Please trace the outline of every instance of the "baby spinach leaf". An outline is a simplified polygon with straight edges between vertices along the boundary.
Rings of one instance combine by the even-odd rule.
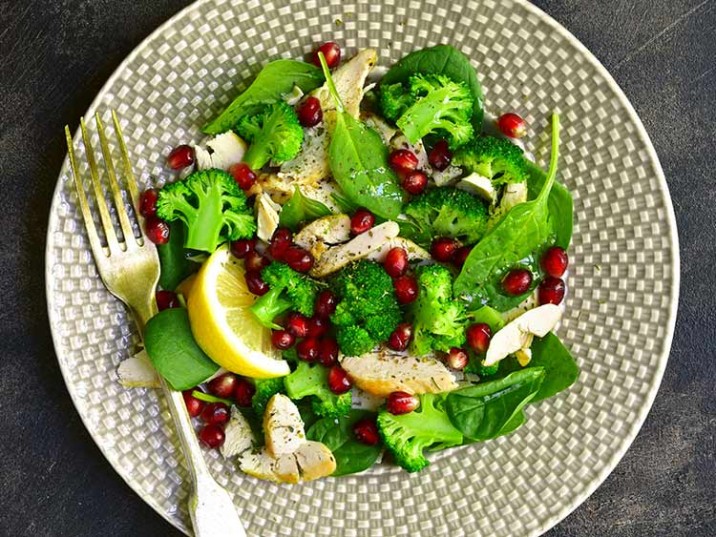
[[[198,269],[199,265],[187,258],[187,252],[184,247],[185,237],[185,230],[184,225],[180,222],[176,221],[170,223],[170,232],[169,241],[165,244],[156,246],[160,262],[160,272],[159,285],[164,289],[173,291],[183,280]]]
[[[571,194],[568,189],[556,180],[550,192],[548,200],[548,208],[555,235],[555,244],[563,248],[568,248],[571,241],[573,226],[573,202]],[[538,195],[544,184],[547,177],[544,171],[535,164],[530,161],[526,161],[529,175],[528,180],[528,194],[530,199],[535,199]]]
[[[294,230],[303,222],[309,221],[332,214],[330,209],[322,203],[316,200],[307,197],[303,195],[298,186],[295,186],[294,193],[289,200],[283,207],[279,215],[279,225]]]
[[[288,93],[297,85],[305,94],[323,84],[323,75],[320,69],[313,65],[305,62],[288,59],[279,59],[265,65],[248,88],[236,97],[232,103],[216,118],[204,126],[202,130],[207,134],[218,134],[230,130],[239,118],[258,105],[278,101],[284,94]]]

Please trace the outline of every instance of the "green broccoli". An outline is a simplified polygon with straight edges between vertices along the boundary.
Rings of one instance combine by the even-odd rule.
[[[256,224],[251,210],[247,204],[247,198],[230,174],[218,169],[209,169],[192,173],[184,179],[165,185],[159,192],[157,203],[157,216],[166,221],[180,220],[186,225],[187,231],[184,246],[187,248],[212,253],[224,242],[253,237],[256,231]]]
[[[331,283],[331,287],[340,300],[331,319],[337,331],[337,341],[342,352],[348,356],[357,356],[370,351],[378,344],[388,339],[390,335],[401,321],[402,316],[400,308],[394,293],[392,280],[379,263],[361,259],[341,270]]]
[[[312,316],[319,285],[316,281],[305,275],[293,270],[287,265],[274,261],[262,270],[261,275],[263,279],[269,286],[269,291],[255,302],[250,309],[262,325],[276,329],[281,328],[273,321],[276,317],[291,309],[297,311],[306,316]]]
[[[470,173],[476,173],[493,181],[495,185],[510,183],[522,182],[527,180],[529,172],[521,149],[506,139],[490,136],[479,136],[468,144],[456,151],[453,157],[452,164],[463,168]]]
[[[423,453],[426,449],[435,451],[459,445],[463,443],[463,436],[460,431],[453,426],[443,407],[443,398],[438,394],[424,394],[419,396],[420,400],[420,407],[412,412],[400,415],[394,415],[384,410],[379,412],[377,420],[379,431],[385,445],[400,466],[409,472],[415,472],[421,470],[429,464]]]
[[[446,138],[451,148],[457,148],[469,142],[475,134],[471,121],[473,110],[474,100],[466,84],[455,82],[443,75],[430,75],[416,74],[409,78],[407,91],[401,84],[388,85],[381,88],[381,109],[385,117],[395,121],[410,143],[415,143],[429,134],[434,133]]]
[[[411,353],[418,355],[424,355],[433,350],[448,351],[453,347],[462,347],[465,342],[465,329],[468,319],[462,303],[453,297],[453,282],[451,273],[445,266],[435,264],[418,267],[416,274],[419,290],[417,299],[409,306],[408,314],[413,323],[413,337],[410,348]]]
[[[277,393],[284,393],[285,389],[284,384],[284,377],[277,377],[279,378],[263,379],[252,379],[256,390],[251,400],[252,407],[258,416],[263,416],[264,411],[269,400]]]
[[[334,394],[328,386],[328,369],[320,365],[300,361],[295,371],[283,378],[287,395],[294,400],[299,400],[307,397],[311,398],[312,409],[318,416],[335,418],[343,416],[350,412],[352,403],[352,395],[350,391],[340,395]]]
[[[270,162],[274,165],[280,164],[296,157],[300,150],[303,140],[303,131],[293,107],[282,101],[266,105],[256,114],[244,116],[237,122],[235,129],[238,134],[250,143],[243,161],[253,170],[258,170]]]
[[[410,234],[412,239],[424,246],[428,247],[434,237],[450,237],[455,238],[466,244],[473,244],[482,238],[485,232],[488,219],[488,211],[484,202],[474,195],[454,187],[447,186],[432,189],[414,198],[405,206],[404,211],[412,220],[415,225]]]

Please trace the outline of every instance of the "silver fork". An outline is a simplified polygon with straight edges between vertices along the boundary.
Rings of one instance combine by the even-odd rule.
[[[97,164],[84,118],[80,121],[82,137],[101,224],[107,243],[106,248],[101,243],[85,193],[69,127],[65,127],[69,158],[79,202],[94,259],[101,278],[108,290],[128,307],[142,335],[147,322],[157,311],[155,291],[159,276],[159,261],[156,247],[143,235],[143,220],[137,209],[139,202],[139,193],[117,115],[112,111],[113,122],[122,157],[122,165],[130,199],[140,232],[140,237],[136,237],[125,204],[100,115],[96,112],[95,117],[106,172],[123,239],[118,239],[103,190]],[[195,535],[199,537],[246,537],[245,532],[229,493],[213,479],[205,462],[181,393],[171,390],[162,379],[161,385],[179,437],[192,484],[192,490],[188,507]]]

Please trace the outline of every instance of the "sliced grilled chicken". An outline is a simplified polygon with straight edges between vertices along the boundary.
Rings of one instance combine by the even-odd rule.
[[[299,482],[301,478],[300,472],[296,455],[295,453],[287,453],[275,459],[272,468],[279,481],[284,483],[295,484]]]
[[[229,131],[218,135],[205,142],[205,147],[198,145],[194,146],[197,168],[200,170],[211,168],[218,168],[226,171],[231,165],[241,161],[247,149],[247,145],[245,141],[233,132]]]
[[[382,263],[390,250],[397,247],[404,249],[408,253],[409,261],[423,261],[431,259],[431,255],[424,249],[413,242],[402,237],[396,237],[384,243],[377,249],[367,256],[366,258]]]
[[[332,453],[324,443],[312,441],[307,441],[299,447],[294,454],[296,459],[301,477],[303,481],[309,481],[332,474],[336,468],[336,460]]]
[[[267,450],[272,456],[276,457],[296,451],[306,440],[304,425],[298,409],[291,399],[284,395],[278,393],[270,399],[264,412],[263,425]]]
[[[263,192],[256,196],[255,209],[257,216],[257,236],[265,242],[269,242],[273,234],[278,227],[279,223],[279,213],[282,207],[273,201],[268,193]]]
[[[265,448],[258,451],[245,451],[239,458],[239,466],[242,471],[247,474],[257,478],[278,483],[283,482],[276,473],[274,469],[276,459],[269,454]]]
[[[230,419],[225,428],[225,441],[221,448],[221,452],[224,457],[229,457],[238,456],[251,449],[255,441],[251,426],[243,415],[236,407],[232,407]]]

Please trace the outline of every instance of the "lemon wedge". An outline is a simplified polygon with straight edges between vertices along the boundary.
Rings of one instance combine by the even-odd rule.
[[[254,378],[272,378],[288,375],[290,371],[288,364],[281,359],[280,352],[271,345],[271,331],[260,324],[249,309],[257,298],[246,287],[244,264],[230,253],[228,245],[224,245],[212,254],[202,267],[192,285],[187,307],[192,332],[198,344],[211,359],[229,371]]]

